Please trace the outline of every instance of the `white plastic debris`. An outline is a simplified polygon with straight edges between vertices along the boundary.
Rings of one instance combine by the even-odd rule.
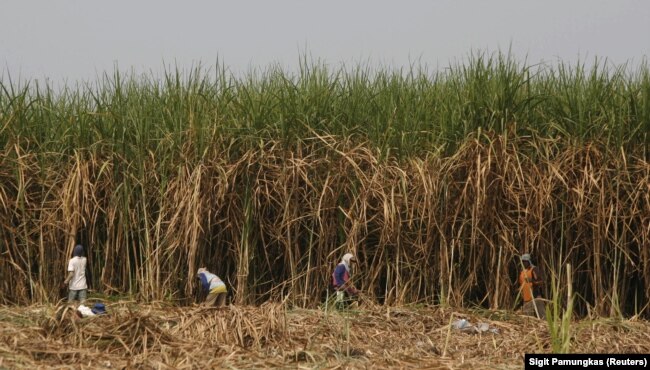
[[[497,328],[491,327],[486,323],[478,323],[477,326],[476,326],[479,332],[490,332],[495,334],[499,334],[499,330]]]
[[[462,332],[475,334],[480,333],[489,332],[495,334],[499,334],[499,329],[491,327],[486,323],[479,323],[475,326],[471,324],[468,320],[464,319],[460,319],[455,321],[451,324],[453,328]]]
[[[80,305],[77,309],[81,314],[84,317],[95,316],[95,315],[92,310],[92,309],[84,305]]]
[[[465,329],[466,328],[470,326],[469,322],[465,319],[461,319],[452,323],[453,328],[459,330]]]

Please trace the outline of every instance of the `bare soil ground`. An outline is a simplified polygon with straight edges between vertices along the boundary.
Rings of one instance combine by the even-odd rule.
[[[518,369],[523,367],[523,357],[526,352],[550,352],[552,348],[547,322],[505,311],[473,311],[434,307],[360,307],[350,311],[293,309],[277,304],[266,304],[255,307],[228,306],[224,308],[176,307],[160,303],[140,304],[133,302],[107,303],[107,315],[79,319],[72,307],[56,306],[0,307],[0,369],[30,368],[121,369],[276,368],[443,368],[456,369],[507,368]],[[619,320],[607,319],[575,321],[571,326],[571,351],[593,353],[650,353],[650,322],[637,319]],[[452,328],[449,323],[464,317],[472,324],[485,323],[499,332],[465,333]]]

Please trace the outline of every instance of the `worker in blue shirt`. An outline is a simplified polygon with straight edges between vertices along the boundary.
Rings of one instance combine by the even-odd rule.
[[[359,291],[354,286],[351,280],[351,264],[356,263],[356,259],[352,253],[346,253],[343,257],[341,261],[336,267],[332,275],[332,283],[333,287],[336,292],[336,298],[337,306],[341,307],[346,306],[349,301],[358,297]]]

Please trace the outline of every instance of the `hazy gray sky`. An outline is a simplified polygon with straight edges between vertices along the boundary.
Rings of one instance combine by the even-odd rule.
[[[213,65],[218,58],[233,70],[245,70],[249,67],[264,67],[275,62],[294,69],[300,56],[306,52],[334,66],[365,62],[401,67],[416,59],[433,68],[464,59],[473,50],[494,51],[512,49],[522,60],[527,55],[529,63],[584,60],[598,56],[619,64],[630,60],[637,62],[650,54],[650,0],[565,0],[527,1],[523,0],[425,1],[215,1],[59,0],[0,0],[0,75],[11,74],[12,78],[66,80],[94,79],[97,73],[112,71],[116,61],[121,69],[133,68],[137,71],[161,71],[164,61],[185,68],[197,63]]]

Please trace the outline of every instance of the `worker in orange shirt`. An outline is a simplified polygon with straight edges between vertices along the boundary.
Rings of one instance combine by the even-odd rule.
[[[545,306],[542,297],[543,297],[542,290],[544,277],[540,269],[532,263],[532,259],[530,254],[523,254],[521,257],[521,261],[523,268],[519,275],[519,280],[518,278],[520,292],[523,302],[523,312],[525,315],[534,316],[541,319],[545,319]]]

